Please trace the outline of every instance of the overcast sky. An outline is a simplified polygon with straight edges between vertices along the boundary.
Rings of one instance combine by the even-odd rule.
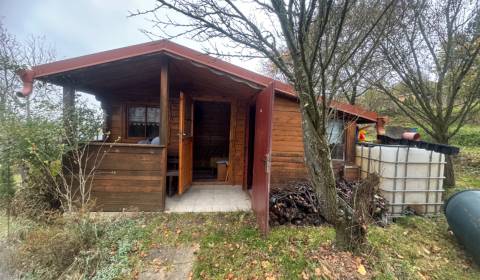
[[[129,11],[147,9],[154,6],[154,0],[78,0],[74,1],[58,0],[0,0],[0,15],[7,29],[21,41],[30,35],[45,35],[47,41],[53,45],[58,59],[68,58],[150,41],[151,40],[138,29],[149,28],[151,25],[146,18],[140,16],[128,18]],[[245,66],[254,71],[259,71],[258,62],[252,61],[242,62],[237,59],[230,62]],[[197,43],[193,43],[185,37],[174,41],[188,47],[201,50],[202,46]]]

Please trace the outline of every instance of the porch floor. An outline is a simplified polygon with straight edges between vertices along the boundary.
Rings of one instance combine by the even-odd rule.
[[[187,192],[180,196],[178,195],[166,198],[165,212],[179,212],[222,212],[245,211],[251,211],[251,204],[249,195],[243,191],[241,186],[221,185],[193,185]]]

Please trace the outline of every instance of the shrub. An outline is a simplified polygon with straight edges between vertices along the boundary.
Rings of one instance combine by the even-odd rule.
[[[10,115],[2,120],[0,135],[0,191],[0,199],[3,193],[8,193],[11,197],[14,190],[12,182],[12,169],[16,171],[21,167],[24,172],[22,172],[21,188],[16,188],[19,192],[15,197],[16,206],[15,213],[21,213],[30,218],[36,218],[40,212],[54,208],[61,208],[66,211],[74,210],[73,186],[70,179],[83,182],[91,182],[90,178],[78,179],[74,176],[91,176],[92,172],[86,172],[81,173],[69,168],[62,168],[65,157],[78,154],[80,158],[72,158],[77,162],[86,160],[85,143],[93,139],[100,132],[102,117],[100,111],[90,107],[85,100],[78,100],[72,122],[74,129],[70,138],[66,138],[66,129],[63,121],[57,111],[59,106],[47,107],[55,103],[39,108],[52,113],[25,119],[15,115]],[[89,203],[89,197],[90,185],[79,188],[81,196],[81,208]],[[8,161],[4,159],[8,157]]]
[[[49,223],[29,223],[29,226],[15,232],[14,236],[17,240],[15,249],[10,252],[11,266],[16,270],[22,272],[22,278],[45,279],[95,279],[99,280],[116,279],[130,276],[136,260],[131,258],[132,254],[140,250],[144,250],[142,241],[146,239],[151,233],[150,229],[140,226],[142,219],[128,219],[121,217],[114,220],[94,219],[87,214],[79,213],[72,213],[60,215],[53,215]]]
[[[12,254],[12,265],[18,270],[23,271],[25,276],[42,279],[57,279],[63,274],[69,271],[69,267],[82,255],[89,255],[84,252],[90,252],[97,242],[100,235],[100,230],[96,222],[86,215],[79,214],[68,217],[55,216],[49,224],[42,223],[25,230],[23,233],[17,233],[20,243]]]
[[[461,128],[458,132],[453,138],[451,142],[452,145],[466,146],[475,147],[479,147],[480,145],[480,126],[466,125],[465,126]]]
[[[59,202],[52,187],[42,173],[37,170],[31,171],[28,182],[24,186],[20,186],[15,193],[11,205],[11,210],[13,215],[29,219],[35,221],[44,221],[50,219],[50,213],[58,210],[59,206]]]
[[[14,194],[15,190],[14,185],[14,179],[12,167],[10,163],[10,160],[3,157],[2,158],[2,163],[0,163],[0,207],[5,206],[9,203]]]

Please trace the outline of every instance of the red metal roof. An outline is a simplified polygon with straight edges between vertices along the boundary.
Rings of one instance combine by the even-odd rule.
[[[233,76],[265,87],[273,81],[273,79],[210,56],[172,42],[168,40],[161,40],[120,48],[54,62],[36,66],[29,70],[23,71],[19,73],[24,83],[24,90],[21,92],[26,95],[30,94],[28,86],[34,79],[45,77],[51,75],[106,63],[153,53],[159,53],[163,52],[171,55],[180,57],[206,66]],[[375,112],[367,111],[358,106],[337,102],[332,102],[331,107],[336,109],[371,121],[376,123],[377,115]],[[275,81],[275,91],[296,98],[297,96],[292,86],[279,81]]]

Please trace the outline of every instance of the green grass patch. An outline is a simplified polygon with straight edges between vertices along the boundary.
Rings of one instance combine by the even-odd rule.
[[[454,159],[454,163],[456,178],[456,185],[454,188],[448,189],[446,193],[446,197],[448,197],[452,194],[459,191],[470,189],[480,189],[480,146],[476,147],[460,147],[460,153]]]
[[[443,217],[435,218],[408,217],[399,219],[396,223],[384,228],[375,227],[371,228],[368,237],[372,251],[369,260],[375,272],[375,278],[380,279],[476,279],[480,278],[479,270],[472,263],[458,244],[454,237],[448,230],[448,225]]]
[[[467,147],[480,147],[480,126],[476,125],[464,125],[452,139],[451,144],[454,145],[462,146]]]

